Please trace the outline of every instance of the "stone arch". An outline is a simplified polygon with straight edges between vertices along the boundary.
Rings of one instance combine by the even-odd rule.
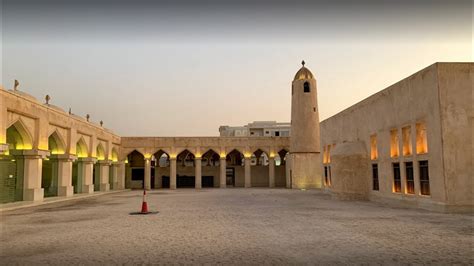
[[[26,125],[24,123],[20,118],[15,122],[10,125],[7,129],[7,144],[9,144],[9,148],[11,149],[24,150],[32,149],[33,145],[33,138],[31,134],[27,129]]]
[[[113,162],[117,162],[118,160],[118,153],[116,147],[112,147],[111,154],[111,158],[110,158]]]
[[[107,159],[105,157],[105,150],[102,144],[103,143],[99,143],[96,148],[96,158],[99,160],[103,160]]]
[[[255,165],[264,165],[264,166],[268,165],[269,154],[265,149],[257,148],[257,149],[253,151],[251,156],[252,160],[256,159]]]
[[[159,149],[159,150],[153,153],[153,156],[156,161],[155,167],[168,167],[170,164],[170,156],[168,152],[162,149]]]
[[[235,148],[234,147],[226,156],[226,165],[231,166],[242,166],[244,163],[244,153]]]
[[[57,130],[55,130],[49,135],[48,140],[48,150],[50,150],[51,154],[64,154],[66,150],[66,145],[64,140],[60,134]]]
[[[89,156],[89,153],[87,144],[83,137],[81,136],[77,142],[76,145],[76,156],[79,158],[85,158]]]
[[[202,156],[202,166],[215,166],[219,165],[220,155],[213,149],[208,149]]]
[[[177,157],[177,164],[178,162],[182,164],[182,166],[186,166],[187,162],[190,164],[189,162],[192,162],[192,166],[194,166],[194,160],[195,156],[194,153],[193,153],[187,149],[185,149],[178,153],[176,159]]]
[[[275,162],[277,166],[282,165],[286,165],[286,160],[289,153],[290,152],[286,149],[284,148],[279,151],[278,151],[277,155],[279,159],[279,163],[277,163],[276,159],[276,155],[275,158]]]

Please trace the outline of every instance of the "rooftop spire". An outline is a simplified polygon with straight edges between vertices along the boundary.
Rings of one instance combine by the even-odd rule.
[[[303,59],[301,63],[304,68],[305,62]]]

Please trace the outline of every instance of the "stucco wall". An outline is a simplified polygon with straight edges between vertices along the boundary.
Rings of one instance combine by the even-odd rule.
[[[472,64],[452,63],[436,63],[377,93],[328,119],[321,122],[321,144],[322,150],[329,145],[338,144],[347,141],[363,141],[369,154],[370,150],[370,136],[376,134],[378,156],[376,160],[367,159],[367,165],[378,163],[380,191],[371,190],[372,178],[371,174],[366,176],[369,198],[375,200],[406,201],[423,207],[450,204],[465,204],[472,198],[472,184],[466,181],[473,178],[467,174],[472,172],[472,166],[468,167],[468,162],[472,160],[472,144],[467,140],[472,133],[472,127],[467,126],[472,119],[472,81],[469,77],[472,73]],[[431,195],[425,196],[418,193],[412,195],[405,192],[405,183],[402,182],[402,193],[392,192],[393,177],[392,162],[398,162],[402,165],[402,181],[406,180],[404,162],[414,162],[415,176],[419,178],[418,164],[419,160],[428,160]],[[425,123],[427,130],[428,154],[416,154],[416,123]],[[411,127],[412,155],[405,156],[401,154],[403,147],[401,132],[403,127]],[[400,140],[399,145],[400,155],[394,159],[390,155],[390,132],[393,128],[398,130]],[[445,169],[450,169],[450,177],[445,178]],[[446,198],[453,193],[452,201]],[[457,113],[457,119],[449,118]],[[448,106],[454,107],[450,112]],[[420,184],[416,184],[418,192]],[[460,161],[457,157],[463,157]],[[470,112],[471,118],[467,117]]]

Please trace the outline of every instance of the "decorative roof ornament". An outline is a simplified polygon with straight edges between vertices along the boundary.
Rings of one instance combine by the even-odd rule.
[[[14,82],[14,91],[17,91],[19,86],[19,81],[15,79]]]
[[[101,128],[103,125],[103,121],[101,119],[100,124]]]
[[[304,68],[305,65],[305,61],[303,59],[301,63]]]
[[[301,61],[302,67],[299,69],[294,78],[294,82],[296,80],[305,80],[314,79],[314,77],[310,70],[309,69],[305,67],[306,62],[303,59],[302,63]]]
[[[86,114],[86,118],[87,122],[89,122],[90,116],[89,114]]]
[[[49,95],[46,95],[45,98],[46,104],[48,105],[51,98]]]
[[[68,112],[70,116],[72,113],[71,108],[70,107]]]

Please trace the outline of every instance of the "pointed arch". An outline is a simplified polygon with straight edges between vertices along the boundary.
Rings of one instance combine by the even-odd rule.
[[[127,162],[130,167],[144,167],[145,163],[145,158],[143,154],[137,150],[136,149],[127,154],[127,157],[126,164]]]
[[[20,118],[15,122],[8,127],[7,130],[7,143],[11,149],[24,150],[32,149],[33,145],[33,139],[26,126]]]
[[[179,161],[183,166],[187,166],[186,163],[191,164],[191,166],[194,166],[194,162],[195,156],[192,152],[187,149],[182,150],[177,156],[177,161]]]
[[[113,162],[117,162],[118,160],[118,153],[116,147],[112,147],[111,154],[111,159]]]
[[[155,165],[159,167],[166,167],[170,165],[170,158],[169,153],[162,149],[156,151],[153,155],[156,161],[156,163]]]
[[[96,158],[99,160],[105,160],[105,150],[102,144],[103,143],[99,143],[96,148]]]
[[[242,166],[244,162],[244,154],[238,150],[236,149],[232,149],[226,156],[226,165],[230,166],[234,165],[235,166]]]
[[[268,165],[268,160],[269,156],[267,152],[264,150],[259,148],[253,152],[251,158],[256,160],[255,161],[253,164],[258,165]]]
[[[209,165],[210,166],[215,166],[219,165],[220,155],[213,149],[208,149],[202,156],[202,165],[205,166]]]
[[[76,156],[79,158],[85,158],[89,156],[89,153],[87,144],[83,137],[81,136],[77,142],[76,145]]]
[[[54,130],[48,138],[48,149],[51,153],[52,154],[64,154],[66,149],[66,145],[65,142],[57,130]]]

